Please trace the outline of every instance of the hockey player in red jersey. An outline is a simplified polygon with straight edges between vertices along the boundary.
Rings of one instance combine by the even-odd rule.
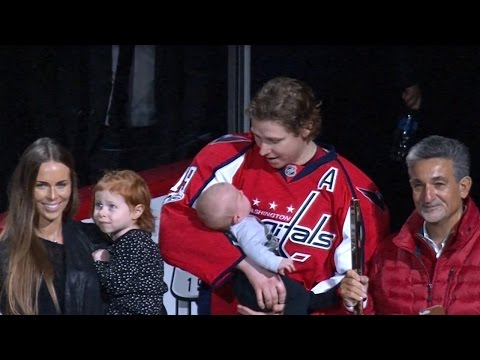
[[[336,153],[332,146],[314,143],[321,126],[320,104],[315,98],[312,90],[305,82],[280,76],[267,82],[254,97],[247,110],[251,120],[251,133],[226,135],[210,143],[199,152],[177,183],[172,188],[162,207],[159,244],[164,260],[199,277],[204,285],[210,288],[210,314],[237,314],[237,303],[231,288],[231,275],[236,271],[243,271],[255,290],[259,307],[266,311],[281,312],[285,298],[285,288],[279,275],[252,264],[227,234],[208,229],[200,222],[195,211],[195,202],[201,192],[216,182],[231,182],[252,200],[252,214],[260,218],[280,241],[280,252],[295,260],[296,271],[288,274],[313,294],[323,293],[339,284],[347,270],[351,269],[350,204],[352,197],[359,199],[364,223],[366,275],[369,262],[379,242],[389,232],[389,212],[376,185],[360,170],[347,160]],[[343,306],[341,301],[338,305],[320,313],[340,313]]]

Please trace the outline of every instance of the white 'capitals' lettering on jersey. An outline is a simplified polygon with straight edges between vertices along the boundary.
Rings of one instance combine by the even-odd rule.
[[[331,216],[330,214],[322,214],[313,229],[307,227],[299,224],[308,211],[311,206],[320,193],[317,191],[311,191],[300,207],[292,220],[288,222],[284,222],[266,219],[262,220],[262,221],[271,228],[272,234],[280,240],[280,244],[283,245],[287,240],[302,245],[325,249],[330,249],[336,235],[323,230]]]

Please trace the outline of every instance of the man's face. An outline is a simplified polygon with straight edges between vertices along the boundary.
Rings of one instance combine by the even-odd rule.
[[[455,178],[454,173],[453,161],[441,158],[432,158],[418,161],[409,169],[410,183],[412,190],[413,201],[417,210],[427,223],[438,224],[444,224],[452,227],[460,219],[462,212],[462,199],[467,198],[471,185],[471,181],[469,177],[465,177],[458,182]]]
[[[259,121],[252,119],[251,131],[254,137],[256,144],[259,148],[260,155],[266,158],[267,162],[275,169],[280,169],[289,164],[303,164],[305,159],[305,153],[309,142],[305,139],[310,132],[309,130],[303,129],[299,137],[288,131],[280,123],[272,120],[267,120]]]

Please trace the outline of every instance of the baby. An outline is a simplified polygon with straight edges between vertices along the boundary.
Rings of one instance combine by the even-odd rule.
[[[229,231],[235,236],[236,240],[246,255],[258,265],[270,271],[279,273],[285,276],[285,272],[291,272],[295,270],[293,260],[278,255],[278,240],[271,234],[266,226],[257,218],[250,214],[251,208],[250,200],[238,189],[230,183],[223,182],[212,185],[203,192],[196,203],[196,210],[199,217],[206,226],[214,230]]]

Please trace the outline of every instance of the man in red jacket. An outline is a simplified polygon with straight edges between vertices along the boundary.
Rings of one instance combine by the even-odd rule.
[[[457,140],[434,135],[426,138],[413,146],[406,158],[415,210],[407,220],[399,233],[382,242],[374,256],[370,276],[359,276],[352,271],[348,272],[340,287],[340,291],[346,306],[355,305],[361,298],[365,299],[368,288],[369,298],[364,303],[366,313],[387,314],[432,314],[434,309],[447,314],[480,314],[480,262],[480,214],[477,207],[469,196],[472,180],[469,175],[470,167],[470,157],[467,147]]]

